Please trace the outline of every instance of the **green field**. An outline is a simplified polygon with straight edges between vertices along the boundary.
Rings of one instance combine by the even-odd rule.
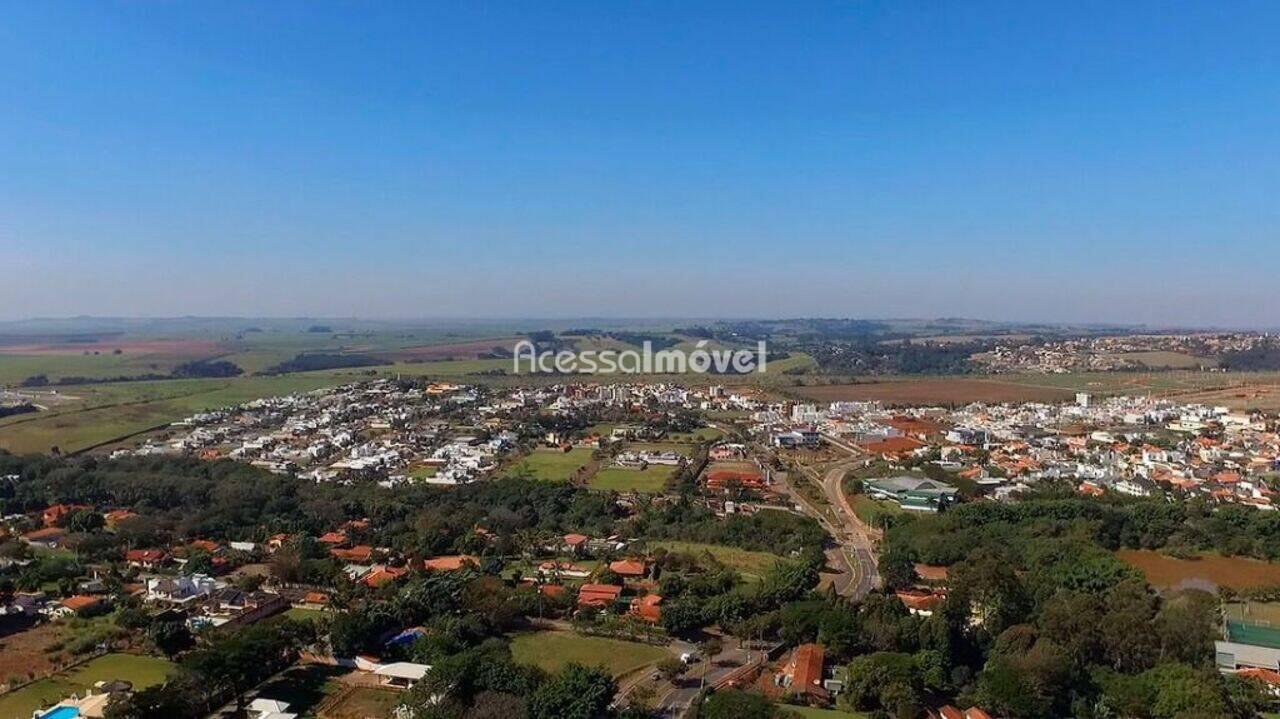
[[[873,527],[883,527],[886,518],[900,515],[905,511],[892,502],[876,500],[866,495],[859,494],[849,497],[850,503],[857,517],[867,524]]]
[[[688,553],[697,556],[707,554],[721,564],[737,571],[748,579],[758,580],[777,563],[787,561],[782,557],[773,553],[750,551],[729,546],[670,540],[648,542],[647,547],[651,550],[662,548],[670,552]]]
[[[349,370],[227,379],[174,380],[60,387],[58,393],[77,398],[37,414],[11,417],[0,423],[0,448],[16,453],[47,452],[56,445],[64,452],[72,452],[176,421],[200,411],[233,405],[259,398],[333,386],[357,379]]]
[[[583,448],[575,448],[567,452],[556,449],[539,448],[524,458],[513,467],[515,473],[527,473],[536,479],[547,481],[568,481],[575,471],[591,462],[591,450]]]
[[[555,672],[570,663],[601,667],[615,677],[619,677],[637,669],[656,662],[669,655],[665,649],[650,645],[608,638],[584,636],[572,632],[547,631],[518,634],[512,639],[511,648],[514,659],[518,662],[537,666],[549,672]]]
[[[589,486],[595,489],[625,492],[659,493],[665,488],[667,482],[676,471],[677,467],[662,465],[652,465],[643,470],[617,467],[610,467],[599,471],[589,480]]]
[[[75,668],[35,682],[20,689],[0,697],[0,717],[12,717],[21,718],[30,717],[33,711],[57,702],[73,693],[84,694],[84,690],[92,687],[95,682],[106,680],[129,680],[136,690],[162,683],[176,665],[157,657],[122,654],[108,654],[85,663]]]

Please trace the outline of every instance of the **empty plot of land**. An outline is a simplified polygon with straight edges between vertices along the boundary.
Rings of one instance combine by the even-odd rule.
[[[701,556],[706,555],[723,565],[739,572],[749,579],[758,579],[780,562],[787,561],[782,557],[773,553],[752,551],[722,545],[670,540],[648,542],[649,549],[664,549],[671,552]]]
[[[610,467],[599,471],[593,475],[589,482],[589,486],[594,489],[624,492],[657,493],[663,490],[667,482],[676,471],[676,467],[667,465],[651,465],[643,469],[637,469],[617,467]]]
[[[590,464],[592,451],[584,448],[576,448],[567,452],[557,449],[537,449],[521,460],[514,468],[515,473],[527,473],[536,479],[547,481],[568,481]]]
[[[960,378],[929,378],[914,380],[899,380],[853,384],[800,387],[790,390],[795,394],[821,402],[844,401],[879,401],[887,404],[908,405],[954,404],[973,402],[993,403],[1038,401],[1043,402],[1063,401],[1072,397],[1070,390],[995,380]]]
[[[572,632],[545,631],[515,635],[511,643],[512,656],[517,662],[534,665],[550,672],[558,671],[571,662],[592,667],[602,667],[616,678],[647,665],[657,662],[668,655],[665,649],[651,645],[615,639],[580,635]]]
[[[1149,583],[1156,587],[1169,588],[1223,586],[1238,590],[1254,587],[1280,585],[1280,564],[1239,557],[1226,557],[1218,555],[1206,555],[1193,559],[1178,559],[1147,550],[1121,550],[1116,555],[1123,561],[1141,570]]]

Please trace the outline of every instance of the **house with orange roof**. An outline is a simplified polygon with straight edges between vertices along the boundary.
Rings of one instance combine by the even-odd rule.
[[[456,571],[468,566],[475,567],[479,567],[479,561],[476,557],[469,555],[451,555],[449,556],[441,556],[426,560],[424,564],[426,569],[436,571]]]
[[[632,599],[628,613],[639,618],[644,621],[654,624],[660,622],[661,612],[661,604],[664,598],[657,594],[651,593],[638,598]]]
[[[570,533],[563,536],[563,545],[565,550],[576,555],[584,552],[588,546],[590,539],[588,535],[577,533]]]
[[[62,542],[66,535],[66,531],[58,527],[46,527],[22,535],[22,540],[29,545],[50,548],[57,548]]]
[[[76,615],[85,616],[93,614],[106,608],[106,601],[103,597],[87,595],[75,595],[61,600],[59,605],[65,615]]]
[[[585,608],[609,609],[617,602],[621,595],[622,588],[615,585],[593,584],[584,584],[579,588],[578,599],[578,607]]]
[[[331,532],[328,532],[320,536],[317,541],[324,544],[328,544],[334,546],[340,546],[346,544],[348,539],[345,533],[338,531]]]
[[[611,562],[608,566],[609,570],[624,578],[631,579],[643,578],[647,572],[646,561],[639,559],[624,559]]]
[[[153,570],[163,565],[168,559],[168,555],[163,549],[134,549],[126,552],[125,557],[125,561],[131,566],[148,570]]]
[[[376,565],[365,576],[360,579],[361,583],[372,588],[376,588],[396,580],[408,574],[408,568],[402,567],[393,567],[382,565]]]
[[[75,504],[56,504],[48,507],[42,511],[42,518],[43,524],[47,527],[56,525],[59,521],[75,512],[90,509],[88,506]]]
[[[893,437],[862,443],[861,447],[866,453],[879,455],[887,459],[898,459],[907,457],[917,450],[926,447],[925,443],[910,437]]]
[[[363,564],[372,561],[374,549],[368,545],[358,545],[350,548],[333,547],[329,551],[331,556],[342,561],[353,563]]]
[[[824,699],[829,695],[823,684],[823,675],[825,656],[824,648],[820,644],[810,643],[800,645],[793,651],[789,660],[777,678],[777,683],[787,688],[790,693],[811,696]]]

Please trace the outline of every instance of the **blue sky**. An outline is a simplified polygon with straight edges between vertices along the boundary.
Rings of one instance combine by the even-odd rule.
[[[194,314],[416,316],[961,316],[1021,320],[1280,325],[1280,4],[1272,2],[858,2],[751,3],[29,2],[2,0],[0,26],[0,316]]]

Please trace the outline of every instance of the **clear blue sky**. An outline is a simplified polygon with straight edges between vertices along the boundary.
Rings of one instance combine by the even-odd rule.
[[[415,316],[969,316],[995,319],[1280,325],[1280,2],[1255,2],[553,2],[80,2],[2,0],[0,17],[0,316],[201,314]]]

